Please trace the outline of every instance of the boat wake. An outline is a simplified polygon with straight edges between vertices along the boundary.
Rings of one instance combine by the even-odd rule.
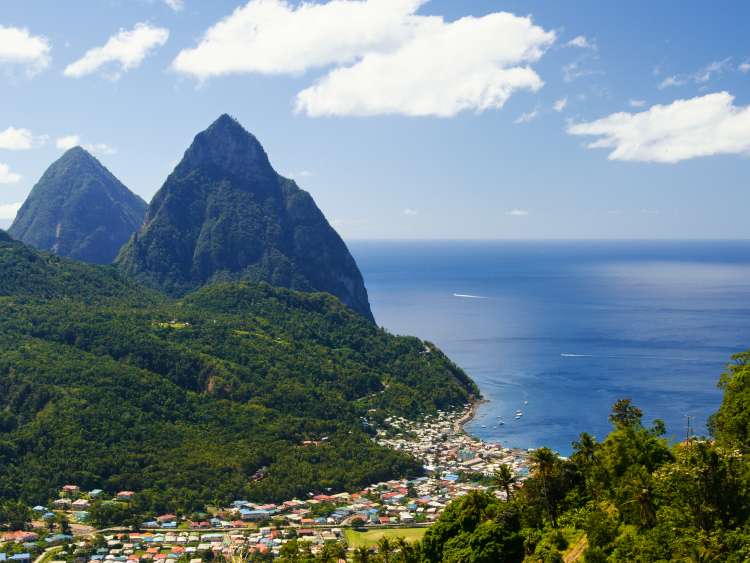
[[[594,357],[593,355],[587,354],[577,354],[565,353],[561,353],[560,356],[563,357],[583,358],[584,357]]]
[[[477,299],[488,299],[488,297],[469,294],[465,294],[453,293],[453,296],[458,298]]]

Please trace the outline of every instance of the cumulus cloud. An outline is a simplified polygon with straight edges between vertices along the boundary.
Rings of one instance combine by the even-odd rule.
[[[27,29],[0,25],[0,64],[4,63],[25,65],[29,75],[34,75],[47,67],[51,59],[50,55],[51,49],[49,42],[45,37],[32,35]]]
[[[39,144],[41,144],[47,139],[43,136],[35,137],[30,130],[23,128],[16,128],[12,126],[0,132],[0,149],[11,150],[28,150]]]
[[[23,202],[13,202],[15,203],[0,204],[0,220],[14,220]]]
[[[515,208],[517,209],[513,209],[506,212],[506,215],[511,216],[520,217],[529,215],[529,213],[527,210],[519,209]]]
[[[555,38],[555,34],[533,24],[530,18],[504,13],[493,13],[480,18],[466,17],[449,23],[439,16],[422,16],[415,13],[428,0],[331,0],[325,3],[301,3],[295,6],[284,0],[251,0],[208,29],[196,47],[179,52],[171,68],[201,79],[236,73],[288,74],[300,73],[312,68],[335,67],[317,82],[297,95],[296,110],[312,116],[394,114],[451,116],[465,110],[481,111],[501,107],[516,90],[538,90],[544,83],[529,65],[539,59]]]
[[[80,137],[77,135],[69,135],[61,137],[56,140],[56,148],[63,150],[67,150],[76,146],[80,145]]]
[[[595,43],[590,42],[586,36],[580,35],[567,42],[566,46],[570,47],[574,47],[588,49],[596,49]]]
[[[167,43],[169,35],[169,29],[154,27],[147,23],[139,23],[131,30],[121,30],[115,35],[109,38],[104,46],[92,48],[85,53],[83,57],[67,66],[64,71],[64,75],[69,77],[78,78],[95,73],[103,67],[109,68],[114,64],[117,70],[108,74],[109,78],[118,79],[122,73],[138,67],[152,50]]]
[[[0,163],[0,184],[7,184],[16,183],[21,180],[21,175],[11,172],[9,166],[6,164]]]
[[[553,109],[557,112],[562,112],[566,107],[568,102],[568,98],[564,97],[555,101],[553,105]]]
[[[412,36],[421,18],[412,14],[427,0],[332,0],[326,3],[303,2],[296,7],[284,0],[249,0],[246,5],[238,8],[230,15],[209,28],[195,48],[182,50],[173,62],[173,69],[202,79],[228,74],[249,72],[269,74],[298,73],[311,68],[352,62],[370,50],[380,51],[394,48]]]
[[[601,148],[612,149],[608,158],[612,160],[674,163],[698,157],[723,154],[750,154],[750,106],[734,106],[734,97],[727,92],[719,92],[689,99],[679,99],[667,105],[655,105],[645,111],[638,113],[619,112],[591,122],[569,125],[568,134],[575,135],[594,136],[599,138],[588,144],[588,148]]]
[[[182,0],[164,0],[164,3],[170,8],[175,11],[181,11],[184,7],[184,1]]]
[[[369,53],[352,66],[335,69],[315,84],[299,93],[296,102],[296,110],[312,116],[398,114],[413,116],[434,116],[449,117],[468,110],[481,111],[501,108],[512,94],[519,90],[538,91],[544,84],[538,74],[528,65],[541,57],[548,46],[554,41],[555,35],[533,24],[530,18],[521,18],[508,13],[495,13],[480,18],[468,17],[449,23],[438,17],[425,18],[414,37],[390,53]]]

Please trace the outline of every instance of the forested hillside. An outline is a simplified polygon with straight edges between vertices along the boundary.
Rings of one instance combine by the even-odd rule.
[[[478,392],[473,383],[435,347],[418,339],[391,336],[328,294],[305,294],[261,284],[221,284],[208,286],[179,300],[169,299],[125,279],[112,268],[84,265],[34,251],[0,235],[0,497],[42,503],[63,483],[74,482],[85,488],[142,490],[155,508],[188,510],[241,495],[254,499],[282,500],[313,491],[359,487],[371,481],[420,473],[416,461],[381,447],[370,440],[362,417],[377,418],[393,413],[411,417],[464,404]],[[303,440],[319,440],[319,445],[302,445]]]

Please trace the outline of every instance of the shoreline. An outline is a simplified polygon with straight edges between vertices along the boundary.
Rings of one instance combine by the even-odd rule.
[[[464,414],[454,423],[454,431],[458,433],[462,433],[472,436],[466,429],[465,426],[469,423],[476,417],[478,410],[482,404],[489,403],[489,400],[482,398],[471,401],[465,409]]]

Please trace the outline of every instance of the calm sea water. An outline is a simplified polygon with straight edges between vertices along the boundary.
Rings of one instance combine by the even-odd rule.
[[[519,447],[549,446],[566,455],[582,430],[603,438],[609,430],[607,418],[612,404],[619,398],[629,398],[644,411],[646,421],[661,417],[666,423],[669,437],[683,438],[689,414],[697,433],[705,433],[706,418],[718,408],[722,395],[715,385],[732,354],[750,347],[750,242],[413,242],[353,241],[348,244],[363,271],[377,323],[397,334],[413,334],[436,343],[475,379],[488,401],[467,429],[484,439]],[[525,414],[517,421],[513,415],[518,408]],[[504,426],[497,425],[498,415],[506,422]]]

